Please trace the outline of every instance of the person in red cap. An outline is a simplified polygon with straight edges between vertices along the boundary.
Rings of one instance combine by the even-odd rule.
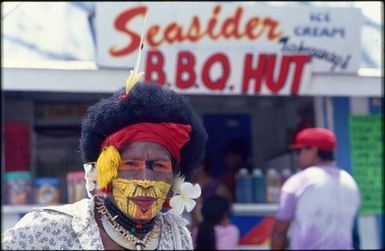
[[[296,134],[295,143],[288,148],[296,153],[298,164],[302,170],[288,179],[282,186],[276,220],[271,237],[271,249],[280,250],[288,246],[292,249],[353,249],[352,231],[355,217],[360,205],[360,194],[356,183],[352,177],[345,171],[336,166],[334,159],[334,151],[337,144],[335,134],[330,130],[323,128],[307,128]]]

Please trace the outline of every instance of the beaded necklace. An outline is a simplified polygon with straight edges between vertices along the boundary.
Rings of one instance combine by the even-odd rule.
[[[153,227],[144,237],[143,239],[139,239],[128,230],[118,223],[116,220],[119,216],[118,215],[112,216],[109,211],[105,205],[105,200],[103,201],[100,197],[95,200],[97,212],[102,216],[101,220],[103,227],[110,238],[123,247],[130,249],[142,250],[147,249],[156,249],[160,238],[160,222],[158,218],[154,218],[153,223],[154,221]]]
[[[150,220],[152,221],[145,223],[137,223],[133,221],[124,215],[111,201],[107,196],[104,200],[104,205],[111,215],[115,215],[117,223],[121,224],[120,225],[134,234],[137,233],[144,234],[149,232],[154,226],[155,222],[154,218]]]

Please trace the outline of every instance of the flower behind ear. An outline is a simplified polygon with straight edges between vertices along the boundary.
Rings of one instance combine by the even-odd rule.
[[[90,199],[95,192],[95,189],[97,189],[97,180],[96,163],[94,162],[88,162],[83,165],[85,171],[85,175],[86,185],[87,195],[88,195]]]
[[[198,198],[201,194],[201,189],[199,185],[199,184],[192,185],[192,184],[188,182],[185,182],[180,185],[180,193],[171,198],[170,203],[171,208],[169,211],[174,214],[177,215],[181,215],[186,207],[187,212],[193,211],[192,210],[196,204],[197,203],[193,200]]]

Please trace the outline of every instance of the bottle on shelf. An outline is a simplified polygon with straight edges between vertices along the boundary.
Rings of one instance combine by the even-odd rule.
[[[280,187],[281,183],[280,180],[280,176],[277,170],[275,169],[270,169],[267,171],[266,180],[266,201],[269,203],[277,203],[279,200]]]
[[[256,203],[264,203],[266,202],[265,195],[265,179],[263,175],[262,170],[258,168],[253,169],[252,182],[253,202]]]
[[[241,168],[237,176],[236,191],[236,201],[239,203],[251,203],[253,202],[252,189],[252,177],[248,174],[248,170],[245,168]]]

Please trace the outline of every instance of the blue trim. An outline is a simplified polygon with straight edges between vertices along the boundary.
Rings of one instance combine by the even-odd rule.
[[[337,144],[337,148],[335,152],[335,156],[336,162],[338,166],[346,171],[351,174],[352,170],[350,156],[350,151],[349,128],[350,103],[349,97],[333,97],[333,105],[334,111],[333,115],[334,123],[334,131],[336,135]]]
[[[369,98],[368,103],[369,101],[369,114],[379,114],[377,115],[383,114],[383,106],[382,104],[383,100],[379,100],[383,98]]]
[[[333,97],[333,105],[334,111],[333,115],[334,123],[334,131],[336,135],[337,141],[337,148],[335,153],[336,161],[338,166],[351,174],[352,170],[351,163],[350,149],[349,130],[349,117],[351,113],[350,110],[350,99],[347,97]],[[383,220],[384,222],[383,214],[373,215],[376,220],[376,229],[378,233],[379,242],[378,244],[381,250],[384,248],[384,237],[383,235],[384,231]],[[383,109],[382,102],[373,102],[373,98],[368,98],[369,106],[369,114],[383,114]],[[359,245],[359,241],[357,244]]]
[[[328,118],[327,114],[326,99],[324,96],[322,99],[322,106],[323,116],[323,120],[324,124],[323,124],[326,129],[328,126]]]

